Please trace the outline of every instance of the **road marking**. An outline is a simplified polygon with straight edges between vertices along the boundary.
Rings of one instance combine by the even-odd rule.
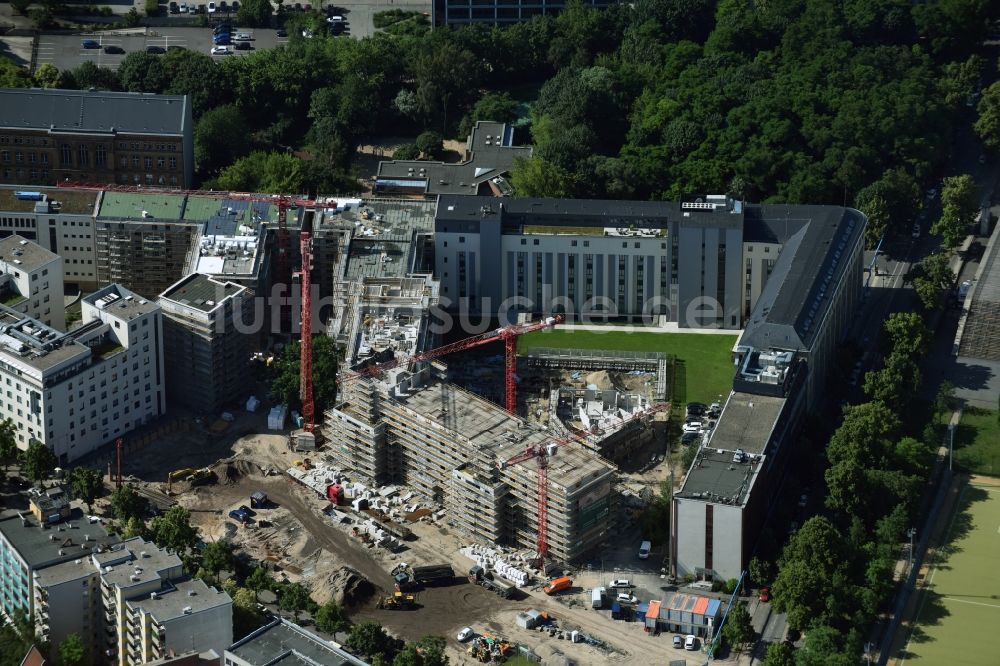
[[[980,602],[971,601],[957,598],[944,596],[942,598],[949,601],[953,601],[961,603],[996,608],[1000,609],[1000,604],[991,604]]]

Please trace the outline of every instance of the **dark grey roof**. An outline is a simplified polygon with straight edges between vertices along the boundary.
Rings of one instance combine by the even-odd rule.
[[[0,89],[0,127],[9,128],[78,132],[84,131],[171,135],[181,135],[189,128],[185,127],[189,114],[187,96],[179,96],[99,91],[85,91],[50,89]]]
[[[159,298],[171,300],[188,307],[207,312],[211,312],[222,304],[225,299],[233,297],[245,291],[246,288],[234,283],[215,279],[210,276],[199,273],[193,273],[183,278],[163,292]]]
[[[87,557],[99,547],[105,549],[120,541],[117,536],[110,536],[100,523],[91,523],[85,518],[80,510],[75,510],[68,520],[53,526],[41,525],[30,513],[22,512],[20,518],[16,513],[0,518],[0,532],[30,567],[36,569],[58,563]]]
[[[237,663],[247,663],[253,666],[262,666],[276,663],[287,664],[322,664],[326,666],[367,666],[366,662],[348,653],[334,644],[282,618],[278,618],[237,642],[226,651],[226,657],[234,656],[238,659]]]
[[[468,141],[466,159],[459,163],[412,160],[394,160],[380,162],[375,187],[376,191],[390,191],[401,188],[431,194],[477,194],[483,183],[509,171],[518,157],[527,157],[531,155],[532,147],[513,146],[513,128],[501,123],[489,121],[478,121]]]
[[[867,220],[858,210],[833,206],[779,205],[774,206],[748,205],[745,211],[744,242],[776,242],[785,245],[746,325],[739,344],[760,348],[778,347],[800,350],[809,350],[825,312],[830,306],[834,288],[850,269],[850,251],[862,236]]]

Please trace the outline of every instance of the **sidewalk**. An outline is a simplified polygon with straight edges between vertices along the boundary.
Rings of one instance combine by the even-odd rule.
[[[558,324],[558,330],[574,330],[606,333],[610,334],[639,332],[646,333],[674,333],[720,335],[741,336],[743,331],[734,329],[681,328],[676,322],[667,322],[655,325],[580,324],[570,323]]]

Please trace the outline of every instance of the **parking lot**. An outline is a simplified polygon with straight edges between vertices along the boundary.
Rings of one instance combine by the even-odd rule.
[[[116,69],[128,53],[146,50],[150,45],[165,49],[176,46],[208,54],[212,46],[212,28],[158,28],[148,30],[146,34],[98,34],[82,36],[78,35],[40,35],[38,46],[38,65],[49,63],[61,70],[72,69],[89,60],[100,66]],[[287,42],[287,38],[278,38],[274,29],[248,29],[236,30],[250,34],[252,38],[251,43],[254,50],[271,48]],[[94,39],[102,48],[87,49],[83,47],[83,39]],[[230,46],[231,54],[212,56],[216,58],[237,57],[254,51],[233,51]],[[104,47],[121,47],[125,54],[105,54]]]

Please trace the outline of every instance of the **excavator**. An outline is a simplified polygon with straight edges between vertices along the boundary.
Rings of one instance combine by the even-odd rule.
[[[210,482],[215,478],[215,472],[210,468],[206,467],[201,469],[191,468],[183,468],[169,472],[167,481],[168,485],[167,492],[168,495],[172,493],[172,484],[176,481],[182,481],[189,482],[192,486]]]
[[[381,597],[377,604],[377,608],[381,609],[396,610],[407,610],[415,607],[415,596],[412,594],[406,594],[402,592],[396,592],[391,596]]]

